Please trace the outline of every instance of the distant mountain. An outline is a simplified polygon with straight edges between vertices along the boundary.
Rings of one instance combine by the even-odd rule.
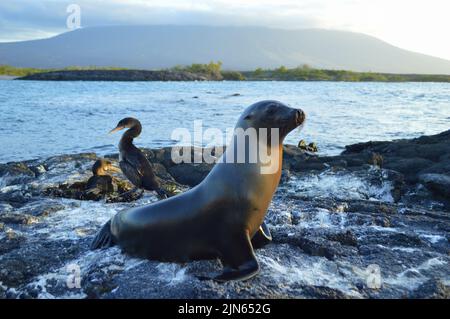
[[[83,28],[47,39],[10,43],[0,43],[0,63],[21,67],[56,68],[70,66],[113,66],[135,68],[157,69],[194,63],[206,63],[212,60],[222,60],[224,69],[243,70],[251,70],[259,67],[266,68],[273,68],[281,66],[294,67],[304,64],[319,68],[396,73],[450,74],[450,61],[404,50],[391,45],[373,37],[357,33],[316,29],[288,30],[253,27],[164,26],[110,26]]]

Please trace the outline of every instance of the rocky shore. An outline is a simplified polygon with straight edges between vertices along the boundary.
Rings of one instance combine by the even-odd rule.
[[[199,281],[193,275],[219,270],[221,266],[215,261],[201,261],[185,264],[162,263],[130,258],[115,248],[99,251],[88,251],[89,243],[101,225],[119,210],[159,200],[152,192],[130,202],[91,201],[52,196],[48,189],[83,181],[90,177],[90,169],[97,156],[92,153],[56,156],[46,159],[0,164],[0,298],[450,298],[449,242],[450,238],[450,130],[437,135],[389,142],[370,142],[351,145],[339,156],[323,157],[291,145],[285,145],[282,181],[272,202],[266,220],[273,234],[273,243],[257,251],[262,273],[250,281],[220,284],[210,281]],[[211,164],[176,164],[171,161],[170,148],[144,150],[161,180],[191,187],[200,182],[212,168]],[[117,153],[107,156],[113,161],[117,161]]]
[[[30,80],[53,81],[201,81],[212,80],[206,76],[183,71],[159,70],[155,71],[147,70],[63,70],[61,71],[56,71],[37,73],[18,78],[18,80]]]

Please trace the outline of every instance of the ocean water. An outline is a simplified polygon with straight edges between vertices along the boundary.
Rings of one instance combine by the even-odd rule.
[[[228,128],[232,128],[245,107],[260,100],[275,99],[304,110],[307,115],[307,121],[302,131],[291,132],[285,143],[297,144],[300,139],[317,142],[321,154],[336,154],[342,151],[345,145],[370,140],[387,140],[416,137],[425,134],[434,134],[450,128],[450,84],[440,83],[345,83],[323,82],[96,82],[53,82],[0,80],[0,163],[39,158],[68,153],[95,152],[101,155],[116,152],[120,134],[107,135],[122,117],[133,116],[142,122],[143,132],[135,142],[139,147],[158,147],[174,145],[178,141],[171,138],[174,128],[187,128],[193,135],[195,119],[203,122],[203,129],[218,128],[224,132]]]

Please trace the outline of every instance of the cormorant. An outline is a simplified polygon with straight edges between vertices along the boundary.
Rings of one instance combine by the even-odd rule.
[[[123,134],[119,144],[119,164],[121,169],[124,174],[136,188],[140,188],[151,191],[156,191],[160,197],[165,198],[167,197],[166,192],[161,188],[150,163],[146,157],[133,143],[133,139],[140,135],[142,128],[141,123],[135,118],[128,117],[119,121],[116,127],[109,132],[112,133],[127,128],[129,129]]]
[[[109,193],[117,192],[117,185],[113,181],[112,176],[108,175],[108,172],[120,172],[120,170],[109,161],[104,159],[98,159],[94,164],[92,168],[93,176],[89,178],[86,184],[85,189],[85,193],[88,197],[93,195],[94,197],[100,195],[105,195]]]

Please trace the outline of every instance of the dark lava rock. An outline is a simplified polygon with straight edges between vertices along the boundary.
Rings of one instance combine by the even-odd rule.
[[[0,176],[8,175],[12,176],[19,175],[27,175],[31,177],[35,176],[34,172],[24,163],[22,162],[11,162],[13,163],[1,164],[0,165]]]
[[[450,299],[450,286],[444,284],[442,280],[438,279],[430,279],[421,285],[408,296],[409,298],[418,299]]]
[[[336,241],[344,245],[353,246],[357,247],[357,242],[358,242],[356,237],[349,229],[348,231],[339,233],[331,234],[327,236],[329,240]]]
[[[319,256],[324,257],[330,260],[334,260],[339,257],[353,255],[357,254],[357,250],[355,248],[345,244],[343,245],[338,241],[329,240],[321,236],[317,236],[313,233],[311,234],[307,231],[296,231],[293,233],[280,233],[274,232],[273,237],[274,242],[284,244],[286,243],[300,248],[307,254],[313,256]]]
[[[181,164],[173,166],[168,169],[169,173],[173,176],[176,181],[182,184],[191,186],[191,187],[195,186],[201,182],[208,174],[214,165],[212,164],[187,164],[183,163]]]
[[[33,200],[31,194],[24,190],[20,189],[16,190],[14,190],[9,192],[1,193],[0,196],[0,202],[3,202],[8,204],[12,206],[13,207],[20,207],[29,202]]]
[[[47,168],[44,165],[40,164],[38,165],[28,167],[30,168],[30,169],[35,175],[37,177],[47,172]]]
[[[70,260],[80,253],[80,251],[87,251],[88,246],[87,242],[80,242],[76,243],[72,241],[64,240],[54,241],[29,242],[20,249],[15,249],[3,255],[0,261],[0,282],[10,287],[18,287],[24,284],[32,278],[40,274],[48,273],[54,267],[61,266],[65,260]]]
[[[0,201],[0,213],[12,211],[10,210],[13,210],[13,206],[10,206],[12,205],[5,203],[1,203]]]
[[[21,80],[32,80],[55,81],[195,81],[216,80],[213,78],[188,72],[180,71],[160,70],[162,71],[138,70],[64,70],[62,71],[55,71],[38,73],[18,78]]]
[[[34,223],[35,223],[39,220],[37,218],[31,215],[21,213],[17,213],[8,212],[4,213],[0,213],[0,222],[7,224],[23,224],[28,225]]]
[[[87,181],[82,181],[69,184],[64,183],[54,187],[47,187],[43,192],[44,196],[70,198],[80,200],[88,200],[99,201],[105,199],[109,202],[127,202],[134,201],[142,197],[143,193],[142,191],[129,192],[134,188],[128,181],[113,177],[112,181],[114,190],[106,192],[92,192],[86,191],[86,185]]]
[[[26,240],[27,239],[23,236],[18,234],[13,231],[7,231],[6,234],[5,238],[1,239],[0,242],[0,254],[4,254],[15,249],[19,248]]]
[[[450,200],[450,175],[438,174],[423,174],[419,176],[420,183],[421,182],[431,191],[436,194],[444,197]]]
[[[66,207],[63,205],[55,202],[53,203],[44,204],[37,205],[29,209],[27,209],[27,214],[38,217],[45,217],[51,215],[51,214],[64,209]]]
[[[318,286],[307,286],[305,285],[300,288],[304,291],[303,292],[305,298],[324,299],[349,299],[349,296],[346,295],[340,291],[336,289],[328,288],[330,287]]]
[[[77,154],[68,154],[53,156],[45,160],[42,164],[48,171],[56,167],[69,163],[74,163],[74,168],[80,168],[82,163],[86,163],[88,162],[93,164],[94,161],[98,159],[96,153],[81,153]]]
[[[11,162],[13,163],[0,164],[0,177],[3,177],[3,183],[6,185],[14,185],[19,184],[26,183],[36,177],[35,173],[28,167],[26,163],[22,162]]]
[[[418,138],[407,140],[406,139],[400,140],[381,142],[370,142],[362,143],[346,146],[346,150],[342,154],[342,156],[356,155],[365,156],[369,156],[375,153],[383,157],[383,163],[384,167],[395,170],[404,174],[407,181],[412,182],[416,182],[420,174],[427,173],[445,173],[449,174],[450,170],[450,130],[439,134],[428,136],[423,136]]]

